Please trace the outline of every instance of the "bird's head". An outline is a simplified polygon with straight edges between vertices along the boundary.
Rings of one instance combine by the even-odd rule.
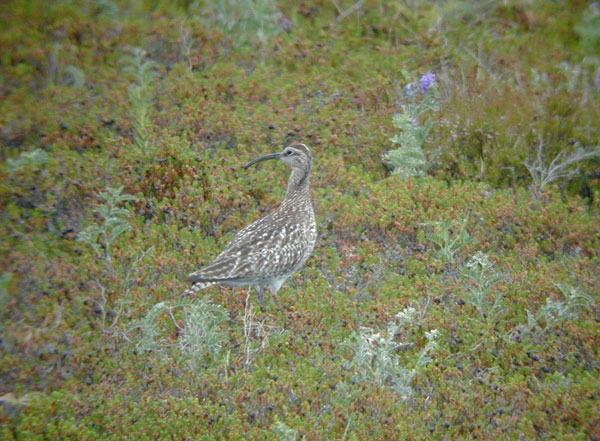
[[[245,169],[259,162],[272,159],[278,159],[284,162],[290,166],[292,170],[306,174],[310,173],[313,157],[310,149],[305,144],[297,143],[287,147],[281,152],[269,154],[255,158],[242,167]]]

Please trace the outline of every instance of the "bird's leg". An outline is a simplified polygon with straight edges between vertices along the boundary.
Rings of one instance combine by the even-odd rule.
[[[257,287],[259,298],[259,300],[261,307],[264,305],[264,294],[263,296],[264,290],[264,285],[257,285],[258,289]]]
[[[245,305],[245,309],[246,313],[248,311],[248,307],[250,298],[251,291],[251,287],[248,287],[247,296],[246,295]]]

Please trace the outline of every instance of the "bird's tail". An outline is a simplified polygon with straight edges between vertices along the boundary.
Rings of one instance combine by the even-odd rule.
[[[198,283],[194,283],[191,287],[182,292],[181,296],[195,295],[197,292],[215,284],[215,282],[196,282]]]

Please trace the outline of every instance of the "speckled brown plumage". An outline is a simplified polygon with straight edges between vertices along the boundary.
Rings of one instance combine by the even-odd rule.
[[[183,294],[192,294],[211,285],[217,284],[231,286],[258,286],[259,298],[262,305],[264,288],[268,287],[273,294],[277,292],[286,279],[304,265],[313,250],[317,236],[315,219],[309,193],[309,182],[313,158],[310,150],[305,144],[294,144],[284,149],[283,152],[262,156],[249,162],[244,168],[265,160],[278,159],[292,167],[285,198],[277,209],[239,231],[234,238],[211,264],[189,275],[186,280],[194,284]]]

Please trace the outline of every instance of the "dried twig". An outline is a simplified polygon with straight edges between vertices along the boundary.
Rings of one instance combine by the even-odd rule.
[[[346,10],[340,13],[340,15],[336,18],[335,22],[336,24],[340,22],[346,18],[348,16],[355,12],[362,7],[366,0],[360,0]],[[335,6],[336,4],[336,9],[340,10],[338,5],[334,2]]]
[[[583,161],[600,155],[600,147],[589,149],[578,147],[567,156],[564,152],[560,152],[547,166],[544,156],[544,142],[540,139],[536,160],[526,160],[525,165],[529,171],[533,180],[532,191],[535,198],[538,200],[546,186],[558,180],[568,181],[579,175],[582,160]]]

